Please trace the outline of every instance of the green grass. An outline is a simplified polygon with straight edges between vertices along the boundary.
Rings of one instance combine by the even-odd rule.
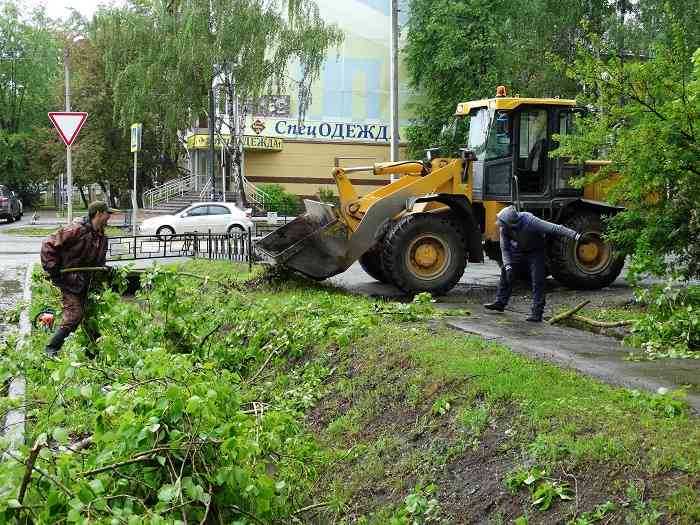
[[[604,502],[614,502],[604,517],[614,516],[621,523],[653,523],[660,512],[665,522],[689,525],[700,516],[700,501],[695,483],[700,473],[700,425],[676,393],[661,395],[637,392],[606,385],[568,370],[513,354],[508,348],[450,329],[424,305],[394,305],[350,295],[298,279],[265,279],[258,267],[249,275],[246,266],[199,260],[170,267],[222,281],[258,279],[256,289],[249,284],[223,294],[201,291],[209,285],[197,279],[183,279],[184,292],[174,299],[176,337],[162,339],[154,326],[135,323],[139,311],[155,326],[163,323],[162,315],[152,315],[139,301],[116,306],[108,317],[104,356],[73,371],[83,384],[104,382],[101,370],[133,380],[121,360],[130,354],[152,364],[160,352],[172,356],[172,373],[189,358],[187,351],[202,352],[200,341],[216,322],[236,319],[221,336],[215,336],[210,358],[193,368],[193,385],[209,367],[224,363],[242,377],[250,377],[260,369],[259,383],[240,390],[240,401],[294,406],[305,427],[290,443],[312,434],[320,452],[291,462],[306,462],[304,469],[293,472],[307,482],[304,505],[316,502],[328,503],[307,516],[310,523],[404,524],[423,520],[446,495],[439,491],[459,463],[471,465],[463,484],[449,487],[463,498],[470,496],[469,476],[486,476],[484,453],[491,464],[502,464],[495,486],[480,478],[485,490],[474,497],[497,502],[489,512],[493,522],[511,523],[520,515],[536,516],[536,523],[586,524]],[[29,429],[34,434],[62,425],[73,433],[90,433],[93,415],[80,400],[81,386],[73,386],[60,409],[49,415],[40,403],[35,407]],[[537,511],[525,486],[504,497],[505,481],[534,468],[541,469],[547,487],[560,487],[566,482],[577,494],[577,503],[555,500],[551,511]],[[61,381],[73,380],[64,374],[83,360],[76,340],[68,346],[71,354],[43,371],[39,355],[26,357],[31,400],[44,403],[60,384],[51,374],[61,370]],[[244,364],[236,360],[240,341],[249,334],[245,347],[256,347],[272,335],[285,341],[290,350],[267,364],[266,356],[243,350]],[[33,310],[48,303],[57,306],[58,294],[47,282],[36,279]],[[122,336],[120,323],[126,323],[125,331],[153,341],[141,351]],[[443,505],[438,523],[451,524],[450,504]],[[139,389],[141,404],[159,391]],[[35,352],[39,352],[46,336],[34,335]],[[98,399],[101,391],[96,387],[87,392]],[[435,482],[437,493],[425,488]]]
[[[345,365],[336,365],[340,371],[328,409],[342,408],[320,434],[327,446],[362,447],[363,455],[348,462],[342,480],[347,505],[356,512],[367,512],[367,523],[387,523],[386,516],[399,511],[400,504],[376,506],[364,496],[369,487],[380,492],[409,493],[414,483],[433,483],[441,470],[478,447],[488,432],[506,436],[499,446],[518,466],[537,465],[553,476],[552,487],[572,482],[563,472],[609,478],[609,492],[603,501],[625,499],[625,480],[654,479],[655,499],[646,494],[633,511],[621,506],[610,512],[638,524],[660,512],[682,524],[690,524],[698,513],[698,496],[692,482],[682,482],[678,488],[666,478],[677,472],[692,480],[700,475],[700,429],[698,418],[682,407],[682,393],[662,395],[636,392],[607,385],[568,370],[513,354],[509,349],[444,327],[417,323],[411,326],[387,324],[368,333],[353,349]],[[595,506],[579,509],[578,515],[562,501],[554,505],[570,510],[551,521],[572,520],[595,510]],[[377,451],[387,436],[403,438],[386,453]],[[427,438],[432,444],[426,449],[413,444]],[[526,502],[522,513],[533,512]],[[589,489],[581,486],[580,498]]]
[[[12,235],[36,237],[45,237],[57,231],[58,227],[46,227],[26,226],[24,227],[20,227],[3,230],[3,233]],[[106,235],[112,237],[128,235],[128,231],[118,227],[108,226],[105,230]]]

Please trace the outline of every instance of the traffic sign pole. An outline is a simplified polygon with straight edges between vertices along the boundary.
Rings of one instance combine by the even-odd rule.
[[[73,219],[72,200],[72,165],[71,146],[69,142],[66,146],[66,170],[68,190],[67,217],[67,224],[70,225]],[[65,110],[67,114],[71,111],[70,94],[69,54],[68,45],[64,49],[64,63],[65,85]]]
[[[67,224],[70,225],[73,220],[72,197],[72,150],[71,145],[66,145],[66,171],[68,192],[67,207]]]
[[[58,131],[61,138],[66,146],[66,163],[67,191],[68,195],[67,202],[67,216],[68,224],[72,223],[73,216],[72,203],[72,154],[71,147],[87,118],[88,113],[84,112],[49,112],[48,115],[50,120]],[[69,100],[67,105],[69,108]]]
[[[141,123],[136,123],[131,125],[131,151],[134,155],[133,191],[132,196],[132,229],[134,237],[136,236],[137,232],[136,217],[136,213],[138,205],[137,196],[137,176],[138,152],[141,148],[141,143],[143,124]]]
[[[133,193],[132,216],[132,226],[133,234],[135,237],[137,232],[136,219],[136,212],[138,204],[137,199],[137,166],[138,152],[134,152],[134,162],[133,185]]]

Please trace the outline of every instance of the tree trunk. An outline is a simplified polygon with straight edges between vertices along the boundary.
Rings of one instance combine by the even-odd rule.
[[[231,125],[232,123],[230,146],[227,148],[230,160],[231,170],[235,175],[235,181],[238,187],[239,204],[244,208],[248,207],[242,176],[240,148],[242,147],[238,131],[238,121],[240,117],[235,109],[237,102],[232,83],[226,80],[226,94],[229,102],[228,107],[228,114]]]
[[[101,180],[98,182],[103,192],[107,197],[108,202],[110,207],[117,208],[113,193],[111,191],[111,186],[109,190],[108,189],[106,183]]]
[[[79,193],[80,191],[81,198],[86,208],[89,206],[89,203],[84,191],[84,189],[82,185],[78,185]]]

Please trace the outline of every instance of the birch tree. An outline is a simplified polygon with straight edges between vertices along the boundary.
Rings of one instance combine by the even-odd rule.
[[[302,119],[310,101],[310,85],[317,79],[327,51],[342,41],[342,31],[323,22],[314,0],[131,0],[125,8],[114,8],[100,11],[94,20],[98,45],[105,50],[106,75],[114,89],[116,118],[122,125],[142,120],[144,114],[153,114],[173,139],[182,131],[190,127],[198,115],[207,113],[207,102],[212,84],[217,81],[227,101],[228,119],[218,121],[219,128],[233,125],[235,101],[253,100],[263,94],[278,93],[288,88],[299,91],[299,114]],[[235,129],[226,129],[233,137],[226,147],[236,173],[240,173],[241,143]],[[293,81],[289,76],[292,69],[301,71]]]

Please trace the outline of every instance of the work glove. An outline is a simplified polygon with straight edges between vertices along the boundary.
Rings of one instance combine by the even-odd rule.
[[[592,242],[595,240],[595,236],[591,233],[587,232],[585,233],[578,233],[575,240],[581,244],[587,244]]]
[[[505,265],[503,268],[503,272],[506,282],[510,284],[513,282],[513,269],[511,265]]]

